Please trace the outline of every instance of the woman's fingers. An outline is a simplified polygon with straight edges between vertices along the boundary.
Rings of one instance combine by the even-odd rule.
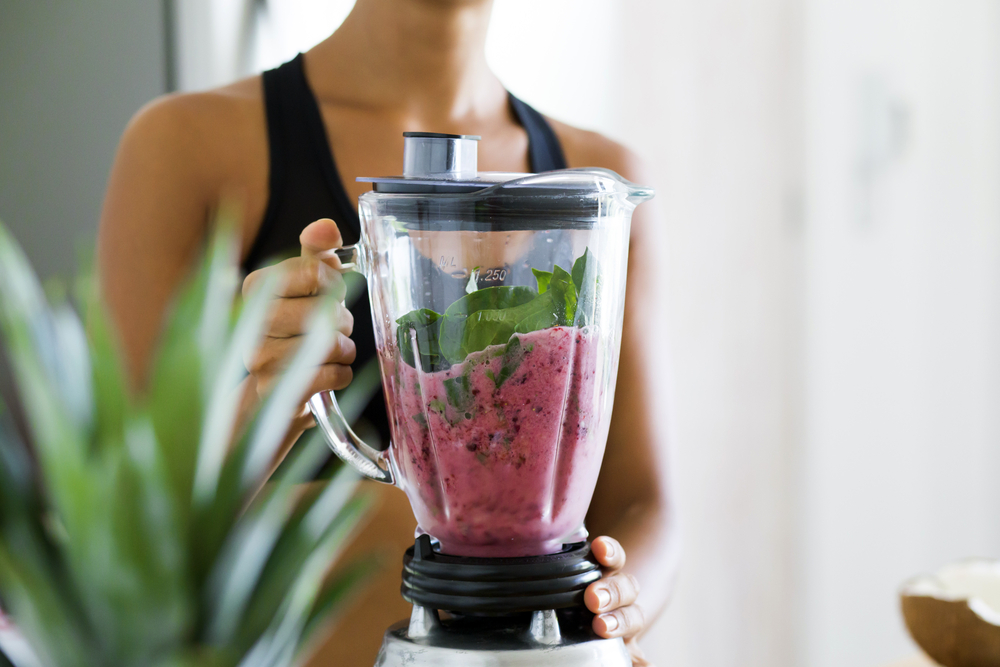
[[[593,541],[591,546],[592,552],[597,560],[606,570],[613,571],[620,570],[626,564],[626,555],[624,549],[618,541],[609,537],[603,536],[597,538]]]
[[[313,396],[318,393],[326,391],[338,391],[347,388],[350,384],[353,378],[353,373],[350,366],[338,364],[325,364],[319,368],[316,376],[312,384],[304,397],[304,402]]]
[[[253,356],[245,361],[247,369],[256,376],[280,374],[287,366],[302,342],[302,336],[292,338],[267,338]],[[356,360],[356,345],[348,336],[338,332],[335,337],[324,363],[332,364],[350,365]]]
[[[251,273],[243,282],[244,298],[257,291],[269,276],[280,271],[281,279],[274,291],[264,338],[260,345],[245,356],[245,365],[253,376],[258,395],[263,396],[270,392],[289,364],[304,339],[309,319],[322,299],[332,297],[338,302],[331,316],[335,318],[336,334],[324,363],[316,368],[313,380],[293,421],[304,428],[311,419],[305,403],[312,395],[324,391],[345,389],[354,377],[350,365],[356,358],[356,346],[349,337],[353,331],[353,316],[343,303],[347,291],[339,259],[328,251],[343,246],[339,230],[333,221],[326,219],[310,224],[300,235],[302,251],[300,256]]]
[[[248,275],[243,284],[243,294],[245,298],[256,290],[266,276],[275,271],[282,271],[283,279],[279,283],[274,296],[281,298],[294,298],[316,296],[320,294],[333,294],[340,302],[346,297],[346,284],[341,274],[316,257],[300,257],[286,260],[274,266],[258,270]]]
[[[594,540],[591,547],[592,552],[605,571],[605,577],[589,586],[585,593],[584,600],[588,609],[595,614],[592,626],[595,633],[604,638],[622,637],[629,641],[639,635],[645,628],[645,620],[641,607],[635,604],[640,591],[639,583],[632,575],[621,572],[626,562],[625,550],[616,539],[601,536]],[[634,640],[627,642],[633,661],[633,667],[648,665]]]
[[[288,298],[315,296],[322,294],[332,294],[337,301],[343,301],[346,296],[346,284],[341,273],[335,270],[316,257],[301,257],[287,260],[278,265],[288,272],[279,287],[276,296]]]
[[[615,638],[619,637],[628,638],[638,635],[644,629],[645,623],[644,615],[640,606],[633,604],[617,609],[612,612],[599,615],[594,618],[592,626],[595,633],[604,638]]]
[[[619,608],[634,604],[639,594],[639,586],[637,581],[631,574],[618,573],[613,575],[607,576],[589,586],[585,593],[585,604],[590,611],[596,614],[611,612]]]
[[[280,299],[274,305],[270,314],[266,334],[269,338],[292,338],[306,334],[306,325],[314,309],[319,303],[318,297],[305,297],[290,299]],[[352,313],[342,303],[338,303],[334,310],[333,317],[337,331],[348,336],[352,334],[354,321]]]
[[[317,367],[316,373],[309,387],[302,396],[302,414],[308,414],[308,409],[304,404],[315,394],[326,391],[337,391],[347,388],[353,379],[353,371],[349,365],[330,363]],[[256,384],[256,390],[258,395],[263,397],[269,394],[280,376],[275,374],[261,375]]]

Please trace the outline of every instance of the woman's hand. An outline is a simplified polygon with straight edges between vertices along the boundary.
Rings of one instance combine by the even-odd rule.
[[[639,585],[632,575],[621,572],[626,562],[626,555],[620,542],[608,537],[599,537],[592,542],[592,550],[595,557],[604,568],[605,573],[603,578],[589,586],[585,594],[585,603],[588,609],[596,615],[592,626],[595,633],[604,638],[623,637],[631,656],[633,667],[647,667],[651,664],[646,661],[636,640],[646,627],[642,609],[635,603],[639,592]]]
[[[266,275],[279,269],[288,275],[276,290],[272,312],[262,343],[245,361],[258,396],[264,396],[279,378],[299,346],[308,318],[323,296],[332,292],[341,303],[346,296],[346,285],[341,273],[339,261],[331,250],[342,246],[340,231],[332,220],[326,219],[314,222],[304,229],[300,237],[302,248],[301,256],[249,274],[243,284],[244,297],[254,291]],[[322,391],[345,389],[353,378],[350,364],[355,361],[356,350],[354,342],[349,338],[353,330],[353,316],[342,302],[336,314],[338,334],[323,365],[318,368],[315,378],[291,424],[295,435],[314,424],[305,402],[311,396]]]

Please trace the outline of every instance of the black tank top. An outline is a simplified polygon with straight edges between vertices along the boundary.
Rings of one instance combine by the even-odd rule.
[[[321,218],[330,218],[338,224],[345,244],[357,243],[360,238],[360,223],[356,202],[351,201],[343,185],[328,139],[319,106],[306,78],[302,54],[289,62],[262,75],[270,155],[269,200],[262,225],[243,267],[248,272],[269,263],[300,254],[299,235],[308,224]],[[559,140],[541,113],[512,95],[508,95],[511,110],[528,135],[530,168],[534,173],[567,167]],[[357,350],[357,358],[353,367],[356,373],[376,355],[370,304],[366,291],[351,308],[355,323],[353,337]],[[389,443],[389,425],[381,387],[364,412],[363,417],[378,430],[383,446]]]

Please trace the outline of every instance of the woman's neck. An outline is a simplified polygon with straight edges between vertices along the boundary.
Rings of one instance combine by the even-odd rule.
[[[337,32],[310,52],[308,63],[313,84],[319,97],[376,109],[392,110],[416,118],[424,117],[460,119],[474,117],[495,107],[497,100],[504,95],[503,87],[489,69],[485,56],[485,43],[492,3],[487,0],[359,0],[354,9]]]

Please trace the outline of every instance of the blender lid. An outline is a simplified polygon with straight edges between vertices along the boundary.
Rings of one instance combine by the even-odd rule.
[[[652,190],[630,183],[611,170],[596,168],[561,169],[538,174],[505,172],[478,172],[478,148],[479,136],[423,132],[404,132],[404,170],[402,175],[379,177],[357,177],[357,182],[371,183],[376,193],[393,194],[464,194],[480,192],[489,188],[506,184],[503,194],[514,196],[558,196],[605,195],[623,189],[613,186],[617,184],[643,199],[652,196]]]
[[[422,226],[422,222],[440,227],[448,221],[463,222],[462,227],[478,222],[490,225],[511,224],[518,228],[544,227],[553,219],[579,226],[591,225],[605,208],[609,198],[619,198],[637,204],[653,196],[652,190],[629,182],[611,170],[596,168],[563,169],[535,174],[492,172],[479,172],[477,168],[478,136],[415,132],[406,132],[404,136],[404,171],[402,175],[385,177],[360,177],[356,181],[372,183],[374,193],[364,197],[377,197],[384,213],[406,221],[406,227]]]

